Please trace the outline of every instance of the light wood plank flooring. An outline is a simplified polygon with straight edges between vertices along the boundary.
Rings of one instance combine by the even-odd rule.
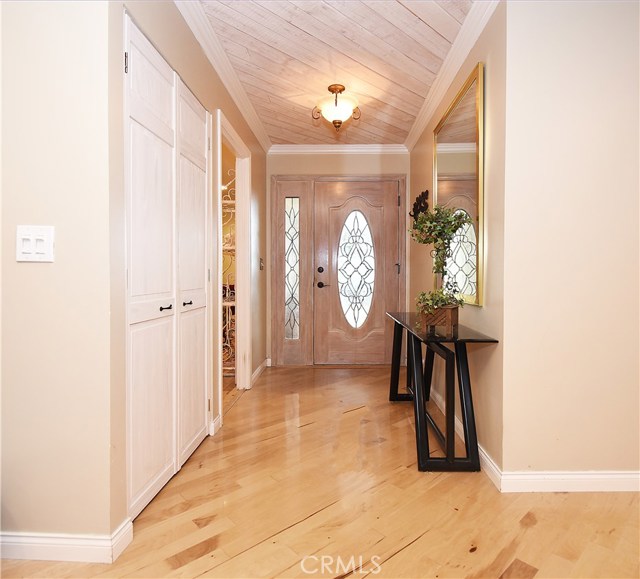
[[[500,494],[483,473],[421,473],[417,471],[411,404],[387,402],[389,369],[268,368],[253,389],[242,394],[226,414],[223,430],[203,443],[181,470],[134,522],[134,541],[113,565],[2,561],[2,577],[209,577],[232,578],[273,577],[377,577],[400,578],[471,577],[481,578],[604,577],[639,577],[638,495],[634,493],[590,493]]]
[[[245,391],[236,389],[235,376],[223,376],[223,416],[226,416],[227,413]]]

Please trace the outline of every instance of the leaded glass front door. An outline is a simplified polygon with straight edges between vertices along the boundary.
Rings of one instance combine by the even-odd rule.
[[[314,189],[314,282],[313,297],[314,321],[313,360],[315,364],[389,364],[392,326],[387,319],[386,311],[399,311],[399,267],[402,242],[399,238],[398,180],[383,181],[316,181]]]
[[[272,331],[271,357],[274,365],[347,364],[386,364],[390,363],[393,328],[385,313],[404,309],[404,253],[406,238],[406,214],[398,192],[404,191],[404,180],[400,178],[377,179],[355,178],[280,176],[272,179],[272,229],[271,283],[272,305],[270,320]]]

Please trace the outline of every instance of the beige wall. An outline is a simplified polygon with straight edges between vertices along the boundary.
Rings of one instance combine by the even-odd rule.
[[[514,2],[508,4],[507,49],[507,103],[505,210],[505,267],[504,470],[639,470],[638,294],[639,104],[639,5],[635,2],[594,2]]]
[[[126,518],[125,448],[125,329],[123,115],[123,2],[92,2],[0,3],[2,32],[2,248],[2,531],[12,532],[110,535]],[[172,2],[126,2],[133,19],[210,112],[220,108],[252,153],[252,202],[257,252],[265,252],[266,156]],[[17,224],[40,224],[56,226],[56,262],[49,264],[15,263],[15,229]],[[253,338],[254,358],[264,360],[266,349],[265,329],[266,287],[264,275],[255,274],[251,285],[256,322]]]
[[[77,533],[81,532],[110,533],[110,309],[108,64],[108,3],[2,3],[2,118],[2,208],[3,332],[2,367],[2,529],[8,531]],[[15,262],[15,237],[17,224],[53,225],[56,229],[55,263],[41,264]]]
[[[485,306],[463,308],[460,320],[500,339],[500,346],[473,346],[470,354],[480,443],[502,471],[638,471],[640,454],[638,301],[639,239],[638,3],[621,2],[511,2],[499,6],[442,103],[439,110],[411,153],[411,180],[416,191],[432,187],[431,159],[433,127],[476,62],[485,61],[485,176],[486,262]],[[411,296],[432,284],[428,249],[411,244]],[[597,69],[599,82],[584,85]],[[611,302],[623,305],[619,316]]]
[[[475,173],[476,167],[476,153],[448,153],[438,152],[438,158],[437,169],[439,174]]]
[[[267,169],[269,182],[272,175],[370,175],[393,174],[409,174],[409,154],[386,154],[269,154],[267,158]]]
[[[502,463],[503,365],[503,328],[504,174],[505,152],[504,140],[505,122],[505,65],[506,9],[500,4],[444,97],[435,114],[411,153],[411,180],[415,194],[426,189],[433,193],[433,130],[478,62],[485,62],[485,237],[486,247],[484,307],[466,305],[460,312],[460,322],[501,340],[498,345],[472,345],[468,348],[479,442],[499,467]],[[410,308],[415,307],[414,298],[420,291],[432,289],[433,283],[432,263],[429,253],[431,247],[410,242],[410,281],[409,286]]]
[[[1,417],[2,415],[2,356],[2,314],[2,273],[3,269],[1,265],[2,257],[0,253],[0,457],[1,459],[2,439]],[[2,164],[2,142],[3,144],[2,115],[3,109],[1,105],[2,101],[2,88],[3,84],[2,69],[2,23],[2,10],[0,6],[0,172]],[[3,237],[2,202],[3,194],[3,180],[0,173],[0,241]],[[0,499],[2,496],[2,462],[0,459]],[[0,521],[1,519],[1,511],[0,513]]]
[[[126,392],[124,387],[126,372],[125,334],[127,330],[125,312],[126,285],[125,262],[125,207],[124,184],[124,114],[122,60],[124,41],[122,6],[115,2],[109,3],[108,18],[109,33],[108,38],[109,110],[109,217],[110,271],[110,431],[110,529],[115,530],[127,516],[126,485]]]

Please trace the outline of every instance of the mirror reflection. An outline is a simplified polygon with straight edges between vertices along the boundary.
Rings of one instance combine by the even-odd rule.
[[[479,63],[465,83],[434,131],[434,202],[441,206],[454,207],[470,216],[473,222],[459,229],[452,243],[450,256],[447,261],[445,278],[456,282],[458,290],[466,303],[482,305],[483,253],[483,219],[482,211],[483,189],[483,64]]]

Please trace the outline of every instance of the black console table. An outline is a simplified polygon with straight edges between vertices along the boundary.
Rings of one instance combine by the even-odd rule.
[[[480,471],[480,464],[466,343],[498,343],[496,340],[459,324],[452,338],[431,329],[427,331],[421,326],[418,314],[414,312],[386,313],[394,322],[394,332],[389,401],[413,401],[414,405],[418,467],[419,471]],[[430,395],[435,354],[445,360],[445,434],[441,431],[427,410],[426,404]],[[466,457],[455,456],[455,370],[457,370]],[[409,393],[403,394],[398,392],[403,332],[406,330],[408,336],[407,347],[408,354],[407,375],[407,386]],[[429,457],[428,425],[432,427],[439,443],[445,453],[445,457]],[[422,343],[426,344],[426,356],[423,370]],[[454,349],[450,349],[446,344],[452,344]]]

